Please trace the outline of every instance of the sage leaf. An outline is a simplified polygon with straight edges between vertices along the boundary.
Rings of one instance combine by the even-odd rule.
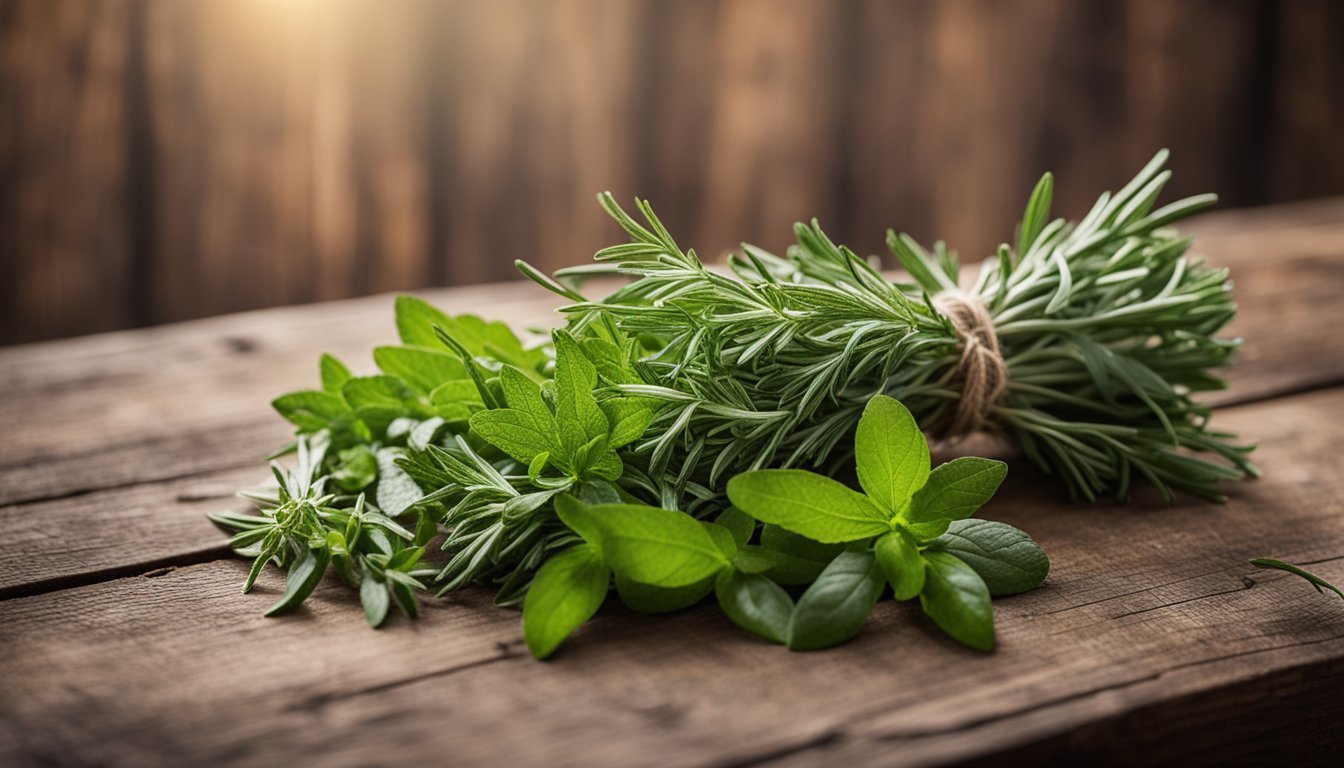
[[[341,389],[345,382],[351,378],[351,374],[347,367],[339,360],[330,354],[324,353],[319,358],[319,372],[323,390],[330,393],[339,395]]]
[[[822,543],[838,543],[870,538],[891,530],[886,514],[865,497],[835,480],[808,471],[792,469],[774,469],[743,473],[732,478],[727,485],[727,493],[734,506],[762,522],[773,524]]]
[[[925,583],[920,595],[921,604],[925,613],[952,638],[972,648],[985,651],[993,650],[995,639],[990,592],[982,579],[971,566],[950,553],[941,551],[925,551],[924,556],[926,567]]]
[[[883,572],[872,553],[845,551],[835,558],[798,600],[790,619],[787,638],[788,647],[793,650],[816,650],[830,647],[849,640],[861,629],[882,591],[884,583]]]
[[[1028,534],[1008,524],[980,519],[954,521],[946,533],[929,543],[929,549],[951,553],[974,569],[982,579],[993,596],[1011,595],[1031,590],[1040,585],[1049,573],[1050,564],[1047,555]]]
[[[579,544],[550,557],[539,569],[525,598],[523,608],[523,630],[525,642],[534,657],[540,659],[550,656],[569,635],[595,613],[604,601],[609,587],[609,572],[596,547],[589,544]]]
[[[756,574],[745,574],[735,570],[728,570],[719,575],[714,587],[716,598],[721,609],[738,626],[771,642],[782,644],[787,642],[789,627],[794,608],[793,600],[781,587],[766,577]]]
[[[924,485],[930,474],[930,459],[926,439],[908,409],[894,398],[878,395],[869,400],[858,423],[855,440],[856,468],[860,485],[871,500],[893,517],[905,509],[915,491]]]
[[[360,585],[360,599],[369,626],[375,628],[381,626],[385,620],[390,606],[390,597],[388,587],[370,574],[366,572]]]
[[[382,373],[398,378],[422,394],[428,394],[441,385],[451,380],[466,380],[468,376],[465,365],[458,356],[436,349],[425,349],[397,346],[384,346],[373,349],[374,362]]]

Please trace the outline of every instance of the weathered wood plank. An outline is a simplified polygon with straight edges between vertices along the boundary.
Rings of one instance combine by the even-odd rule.
[[[918,765],[965,759],[1065,738],[1087,740],[1074,729],[1156,711],[1171,734],[1208,719],[1171,703],[1202,700],[1244,718],[1291,704],[1299,689],[1320,700],[1320,675],[1338,676],[1344,653],[1344,609],[1285,573],[1255,572],[1245,560],[1264,554],[1307,563],[1329,579],[1344,579],[1344,483],[1335,461],[1344,426],[1324,416],[1344,411],[1344,388],[1227,409],[1226,427],[1258,435],[1264,479],[1235,487],[1228,505],[1069,506],[1040,493],[1040,477],[1018,468],[994,505],[994,516],[1029,530],[1052,555],[1053,572],[1043,589],[997,602],[1000,649],[990,657],[972,653],[942,638],[912,606],[884,603],[855,642],[822,654],[792,654],[738,632],[710,606],[664,617],[644,617],[609,608],[545,665],[519,656],[517,614],[489,607],[487,595],[472,591],[432,605],[423,621],[369,632],[350,593],[327,583],[294,618],[266,620],[258,615],[280,588],[278,577],[267,575],[260,596],[237,596],[246,565],[227,560],[0,603],[0,641],[10,652],[0,659],[0,755],[11,761],[128,764],[175,762],[321,761],[348,764],[445,759],[460,763],[559,764],[735,764],[771,758]],[[1300,721],[1274,720],[1300,751],[1325,747],[1339,732],[1305,734],[1320,715]],[[1271,683],[1272,697],[1248,698]]]

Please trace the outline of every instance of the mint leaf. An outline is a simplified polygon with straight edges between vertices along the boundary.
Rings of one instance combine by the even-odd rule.
[[[927,484],[916,493],[908,510],[901,518],[920,539],[927,540],[937,536],[946,530],[946,522],[970,517],[993,496],[1007,473],[1007,466],[1004,462],[974,457],[963,457],[941,464],[930,473]]]
[[[322,353],[319,362],[319,372],[323,390],[330,393],[339,394],[344,383],[351,378],[351,374],[347,367],[331,354]]]
[[[972,567],[985,583],[991,595],[998,596],[1017,594],[1036,588],[1046,578],[1050,567],[1048,557],[1032,538],[1023,531],[1005,523],[975,519],[954,521],[947,532],[930,542],[928,549],[950,553]]]
[[[384,346],[373,349],[374,362],[383,373],[397,377],[422,394],[429,394],[438,386],[452,380],[466,380],[468,376],[465,365],[459,357],[444,351],[394,346]]]
[[[925,584],[925,567],[917,546],[909,535],[902,531],[894,531],[879,538],[876,543],[874,551],[888,582],[893,588],[895,599],[902,601],[912,599],[920,593]]]
[[[655,410],[642,398],[621,397],[604,401],[600,406],[607,419],[609,436],[608,443],[611,448],[618,448],[637,440],[644,434],[655,415]]]
[[[783,644],[787,642],[790,621],[794,610],[794,602],[782,588],[766,577],[754,574],[745,574],[735,570],[728,570],[719,575],[714,587],[718,604],[729,619],[742,628],[772,642]]]
[[[989,591],[985,583],[972,567],[947,551],[925,551],[926,573],[925,582],[920,598],[923,610],[952,638],[970,647],[985,651],[993,650],[995,642],[992,609]]]
[[[869,538],[892,530],[885,513],[862,495],[832,479],[803,470],[778,469],[749,472],[734,476],[727,485],[727,493],[733,505],[760,521],[772,524],[823,543],[837,543]]]
[[[607,417],[599,407],[593,394],[597,381],[596,370],[570,334],[557,330],[553,335],[556,351],[555,381],[556,393],[555,419],[561,442],[572,455],[578,448],[598,436],[607,437],[609,427]]]
[[[893,517],[904,511],[915,491],[922,487],[929,477],[930,459],[926,440],[909,411],[898,400],[878,394],[869,400],[858,423],[855,440],[856,465],[859,483],[872,501]]]
[[[884,584],[883,574],[872,553],[845,551],[833,560],[799,599],[790,619],[787,638],[788,647],[793,650],[817,650],[833,646],[850,639],[861,629],[882,591]]]
[[[693,518],[681,512],[634,504],[608,504],[588,506],[568,495],[557,498],[556,509],[562,521],[586,540],[598,542],[604,560],[618,576],[652,586],[677,587],[694,584],[726,567],[729,561],[703,526]]]
[[[521,463],[529,465],[537,455],[553,450],[552,443],[553,436],[550,432],[538,427],[532,419],[521,411],[510,409],[494,409],[479,411],[470,418],[471,430],[488,442]]]
[[[535,658],[542,659],[551,655],[568,636],[594,614],[604,601],[609,587],[609,572],[596,547],[589,544],[580,544],[553,555],[543,563],[527,592],[523,608],[523,631],[526,644]]]
[[[474,382],[469,379],[446,381],[431,391],[429,398],[433,413],[449,423],[467,422],[472,414],[485,407]]]
[[[690,585],[672,588],[653,586],[633,581],[618,574],[615,581],[619,597],[628,608],[640,613],[654,614],[665,613],[681,610],[691,606],[700,601],[714,589],[714,577],[710,576]]]

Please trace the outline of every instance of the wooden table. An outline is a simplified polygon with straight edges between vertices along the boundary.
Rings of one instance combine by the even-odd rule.
[[[1053,570],[1043,589],[996,602],[1000,648],[987,656],[946,641],[909,605],[884,602],[856,640],[832,651],[800,655],[753,639],[708,606],[656,618],[608,606],[549,663],[534,662],[523,650],[517,613],[491,607],[488,593],[470,590],[429,603],[420,622],[395,619],[381,631],[368,630],[352,593],[326,582],[295,616],[262,618],[282,582],[268,570],[254,595],[239,594],[247,564],[231,556],[205,512],[246,507],[232,492],[265,476],[261,458],[289,434],[265,404],[276,393],[313,384],[319,351],[366,362],[371,345],[394,339],[391,296],[257,312],[177,325],[0,350],[0,765],[411,764],[682,765],[927,764],[1034,757],[1146,762],[1323,758],[1344,743],[1344,604],[1289,575],[1255,570],[1246,559],[1271,555],[1303,564],[1336,581],[1344,575],[1344,199],[1212,215],[1197,221],[1198,250],[1232,268],[1242,309],[1233,331],[1248,338],[1229,390],[1215,396],[1217,425],[1257,440],[1264,479],[1232,487],[1225,507],[1195,502],[1075,505],[1019,460],[992,514],[1031,532],[1051,555]],[[506,284],[425,294],[451,311],[473,311],[523,325],[550,321],[550,298],[528,284]]]

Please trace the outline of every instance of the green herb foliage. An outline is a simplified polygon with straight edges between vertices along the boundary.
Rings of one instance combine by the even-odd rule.
[[[712,596],[731,620],[759,637],[803,651],[840,643],[857,633],[885,589],[902,601],[915,599],[950,636],[977,649],[994,645],[990,597],[1029,590],[1046,578],[1048,559],[1024,532],[973,517],[1006,475],[1002,462],[966,457],[932,468],[921,428],[939,430],[958,399],[958,332],[931,297],[957,287],[958,257],[939,242],[928,251],[907,236],[890,234],[888,246],[911,280],[891,282],[871,263],[829,240],[816,223],[796,226],[797,244],[781,258],[747,245],[724,275],[679,247],[645,202],[636,202],[642,224],[604,195],[599,200],[631,240],[597,253],[596,264],[547,276],[520,262],[522,273],[568,300],[565,325],[543,338],[519,338],[502,323],[444,312],[415,297],[396,300],[398,343],[373,349],[374,374],[361,376],[328,354],[319,359],[319,388],[284,394],[272,404],[297,430],[289,469],[273,464],[277,487],[253,494],[258,513],[212,515],[252,563],[245,590],[268,564],[288,572],[284,595],[267,613],[293,611],[331,573],[358,592],[369,625],[382,626],[394,604],[412,618],[432,580],[440,594],[470,583],[493,586],[499,605],[522,606],[526,644],[539,658],[549,655],[613,593],[636,612],[676,611]],[[971,291],[989,310],[1008,368],[1008,389],[981,426],[1013,437],[1028,458],[1061,478],[1075,496],[1128,495],[1134,480],[1217,499],[1216,484],[1255,473],[1244,448],[1208,426],[1209,413],[1190,396],[1222,385],[1211,372],[1229,361],[1237,342],[1215,337],[1234,313],[1225,273],[1191,260],[1170,223],[1213,202],[1210,195],[1154,207],[1167,178],[1162,153],[1118,194],[1108,194],[1077,224],[1050,219],[1051,178],[1047,175],[1032,195],[1015,240],[984,265]],[[599,301],[579,293],[583,277],[608,272],[627,275],[631,282]],[[858,489],[838,481],[854,467]]]
[[[1344,590],[1324,579],[1298,566],[1280,560],[1263,558],[1249,561],[1254,565],[1263,568],[1282,570],[1300,577],[1306,580],[1319,592],[1323,593],[1327,588],[1344,599]]]

